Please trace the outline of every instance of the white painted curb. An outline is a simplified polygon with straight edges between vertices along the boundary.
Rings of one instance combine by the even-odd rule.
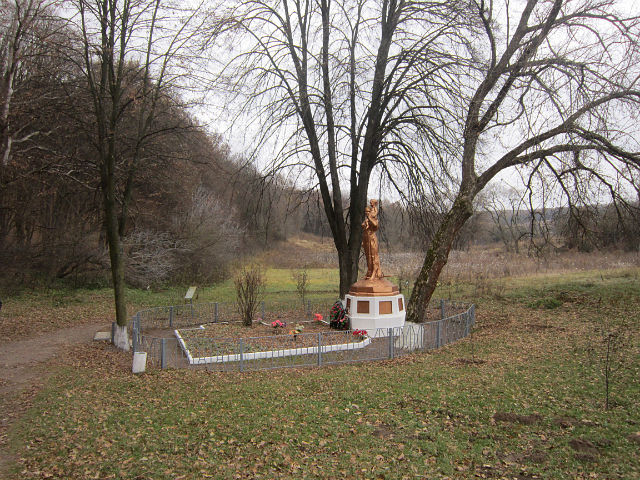
[[[300,355],[308,355],[317,354],[319,347],[306,347],[290,349],[264,351],[258,352],[250,352],[241,354],[223,355],[204,357],[193,357],[191,354],[178,330],[174,330],[175,335],[188,360],[190,365],[196,365],[212,363],[239,362],[237,361],[253,360],[269,358],[279,358]],[[362,342],[343,344],[320,346],[321,353],[325,353],[337,351],[354,350],[363,348],[371,343],[371,338],[365,338]]]

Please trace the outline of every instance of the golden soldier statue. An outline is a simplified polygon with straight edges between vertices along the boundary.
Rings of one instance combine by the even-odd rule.
[[[374,280],[383,278],[384,276],[381,270],[380,264],[378,240],[376,233],[379,227],[378,216],[378,200],[372,199],[369,206],[365,207],[365,218],[362,224],[363,233],[362,240],[362,245],[366,259],[368,268],[365,276],[365,280]]]

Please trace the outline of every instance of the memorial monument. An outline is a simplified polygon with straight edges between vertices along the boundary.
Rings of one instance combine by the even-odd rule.
[[[362,238],[362,245],[367,263],[367,273],[363,278],[352,285],[345,299],[345,307],[350,318],[352,330],[366,330],[369,336],[375,336],[379,328],[392,328],[404,326],[406,313],[404,296],[399,292],[399,288],[384,278],[380,263],[377,233],[379,224],[378,217],[378,200],[370,200],[370,205],[365,208],[365,218],[362,224],[363,233]]]

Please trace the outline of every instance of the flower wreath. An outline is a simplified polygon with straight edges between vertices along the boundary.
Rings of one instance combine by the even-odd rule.
[[[331,309],[329,317],[330,317],[330,327],[335,329],[344,330],[348,329],[349,323],[349,319],[347,313],[344,308],[341,301],[339,300],[334,303]]]

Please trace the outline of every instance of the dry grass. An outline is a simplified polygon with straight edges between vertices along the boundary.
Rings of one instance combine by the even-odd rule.
[[[18,457],[14,478],[151,478],[155,479],[254,478],[432,478],[464,480],[471,478],[543,479],[547,478],[620,479],[638,478],[640,468],[634,436],[638,429],[638,277],[622,274],[598,275],[593,273],[531,280],[524,286],[509,284],[501,299],[490,295],[478,298],[478,325],[472,337],[429,354],[420,354],[394,361],[316,369],[223,374],[187,370],[157,371],[134,377],[128,373],[129,366],[107,347],[91,345],[62,360],[56,374],[9,436]],[[604,411],[600,331],[603,321],[626,322],[634,314],[633,343],[615,380],[612,410]],[[536,306],[533,300],[551,295],[563,303],[552,310]]]
[[[443,282],[472,282],[478,279],[492,279],[558,273],[567,273],[594,270],[602,270],[635,267],[640,266],[640,253],[614,250],[587,253],[574,251],[566,251],[549,254],[543,257],[529,256],[525,254],[506,253],[500,244],[477,246],[465,251],[457,250],[451,252],[441,277]],[[260,258],[265,264],[275,268],[299,268],[304,265],[313,268],[335,268],[338,262],[333,241],[327,237],[323,238],[310,235],[295,237],[262,254]],[[386,275],[397,276],[405,273],[415,277],[424,259],[424,252],[397,252],[383,246],[381,248],[381,264]]]

